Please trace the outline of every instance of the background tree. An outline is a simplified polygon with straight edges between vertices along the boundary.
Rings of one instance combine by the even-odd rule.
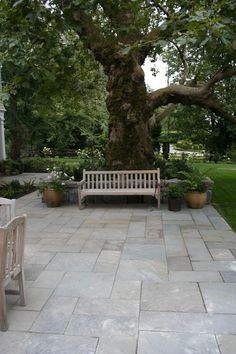
[[[68,29],[60,19],[39,1],[33,2],[24,2],[24,7],[17,6],[15,1],[3,1],[0,6],[1,12],[0,27],[1,31],[0,44],[1,53],[0,58],[4,63],[3,70],[4,89],[9,94],[5,104],[7,109],[6,116],[7,139],[10,143],[10,156],[15,159],[20,158],[22,151],[28,149],[35,153],[39,153],[45,145],[51,145],[58,152],[64,152],[70,148],[76,148],[85,143],[92,131],[91,127],[93,122],[105,137],[107,130],[107,113],[104,102],[105,90],[105,78],[98,63],[94,59],[83,47],[79,39],[72,30]]]

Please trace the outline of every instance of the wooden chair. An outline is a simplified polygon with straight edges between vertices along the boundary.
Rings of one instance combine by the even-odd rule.
[[[0,226],[2,226],[6,224],[12,219],[15,217],[16,204],[16,200],[14,199],[0,198]]]
[[[20,295],[20,305],[25,306],[24,283],[23,257],[24,249],[25,232],[26,224],[26,215],[13,218],[9,223],[2,227],[0,227],[0,330],[5,331],[8,329],[6,306],[6,294]],[[19,290],[6,290],[6,286],[12,279],[17,279],[19,284]]]

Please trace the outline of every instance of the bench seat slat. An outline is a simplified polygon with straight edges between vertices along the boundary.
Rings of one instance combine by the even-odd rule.
[[[156,188],[148,188],[150,189],[141,188],[137,189],[133,188],[127,189],[129,188],[125,188],[123,189],[101,189],[103,190],[97,189],[93,189],[82,191],[82,196],[97,195],[153,195],[154,197],[155,189]]]

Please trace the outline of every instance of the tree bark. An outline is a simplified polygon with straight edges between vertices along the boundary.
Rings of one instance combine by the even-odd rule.
[[[146,89],[144,81],[144,73],[141,67],[137,62],[135,58],[131,56],[124,56],[118,60],[114,60],[112,65],[106,71],[108,78],[107,89],[108,93],[107,102],[107,108],[110,116],[109,121],[109,140],[106,157],[107,165],[108,169],[137,169],[148,168],[152,166],[154,156],[150,137],[149,126],[149,119],[152,113],[148,107]]]
[[[23,131],[18,117],[17,96],[15,96],[11,94],[10,97],[9,102],[8,113],[8,117],[7,117],[9,122],[8,125],[9,134],[11,138],[10,149],[9,153],[10,157],[14,160],[19,160],[21,156],[21,151],[23,143]]]

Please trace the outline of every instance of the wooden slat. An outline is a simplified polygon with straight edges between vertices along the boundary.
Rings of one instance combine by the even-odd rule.
[[[94,189],[95,188],[94,181],[94,175],[95,174],[91,175],[91,189]]]
[[[91,189],[90,184],[90,174],[88,174],[87,177],[87,188],[90,189]]]
[[[106,191],[107,187],[107,174],[105,174],[104,177],[105,177],[104,180],[105,181],[104,184],[105,184],[104,188]]]
[[[131,172],[130,179],[130,184],[129,188],[133,189],[134,185],[133,187],[133,175]]]
[[[152,174],[153,180],[153,188],[155,188],[155,183],[156,179],[157,179],[155,174],[154,173]]]
[[[144,179],[144,183],[143,187],[146,188],[146,173],[143,174],[144,178],[142,179]]]

